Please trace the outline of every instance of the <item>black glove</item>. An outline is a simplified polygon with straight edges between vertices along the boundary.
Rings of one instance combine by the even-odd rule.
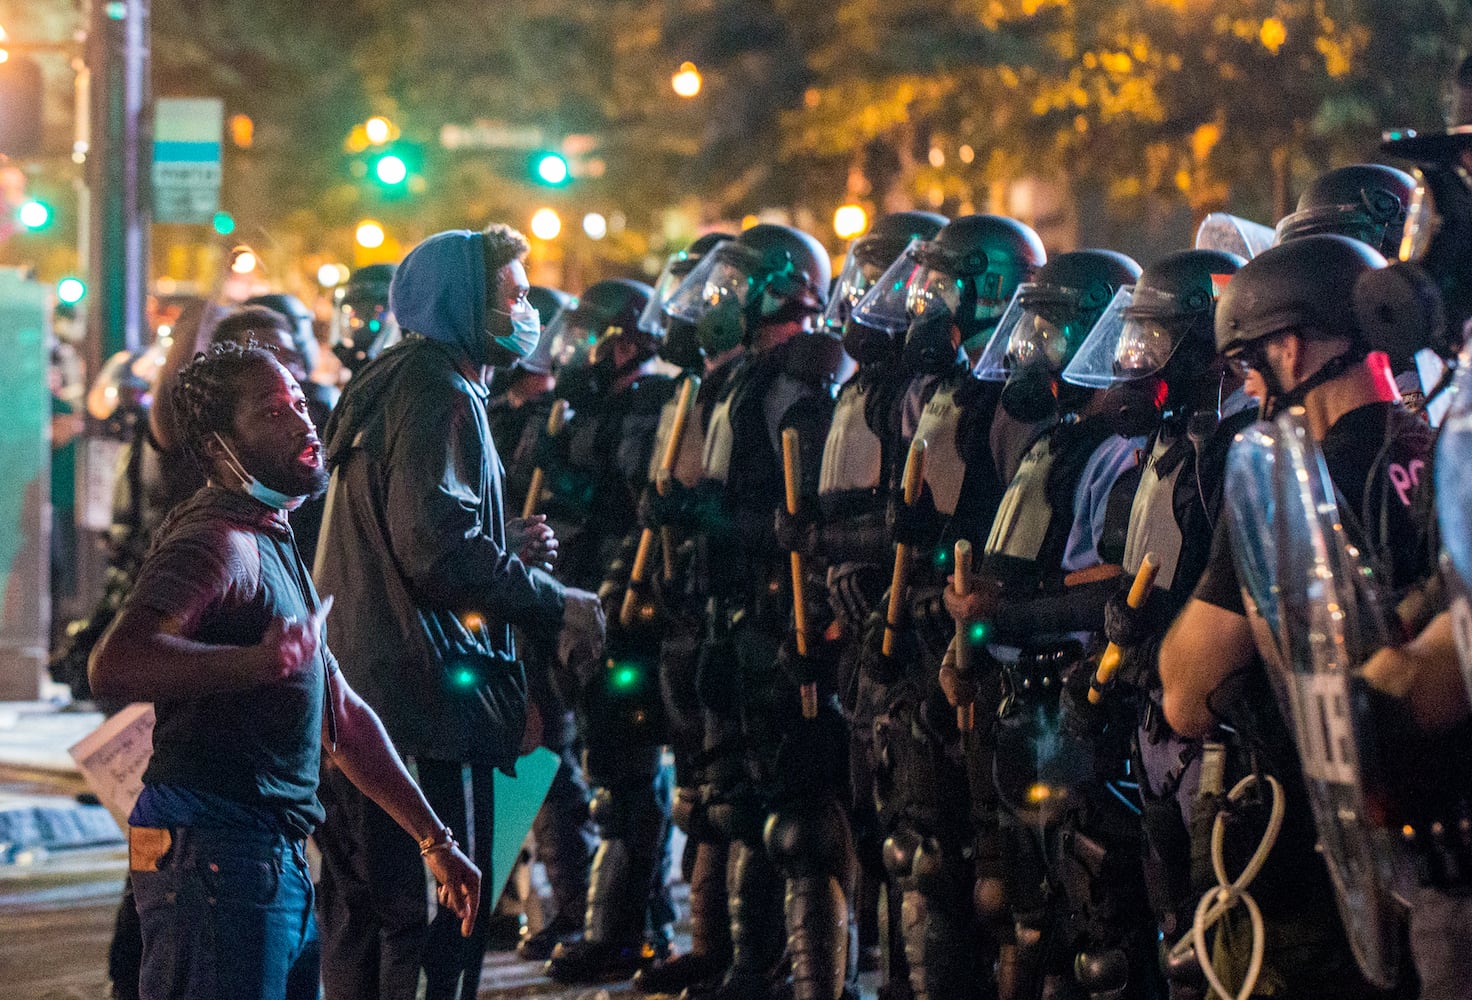
[[[539,436],[533,449],[532,456],[535,467],[541,468],[549,478],[565,465],[565,458],[561,445],[561,437],[544,433]]]
[[[1060,695],[1060,717],[1061,727],[1065,734],[1086,745],[1093,745],[1101,738],[1109,722],[1109,715],[1102,699],[1096,704],[1090,702],[1089,695],[1095,668],[1092,661],[1084,661],[1070,670],[1063,679],[1063,689]]]
[[[796,688],[809,683],[819,684],[821,688],[831,690],[835,669],[833,644],[814,638],[808,639],[808,655],[804,656],[798,653],[795,636],[789,634],[782,642],[778,651],[778,665],[786,679]]]
[[[1129,582],[1119,587],[1106,603],[1105,610],[1104,632],[1108,640],[1123,649],[1134,647],[1149,639],[1156,631],[1154,617],[1151,613],[1149,598],[1141,608],[1131,608],[1128,603]]]
[[[718,716],[731,716],[738,710],[740,700],[738,651],[729,635],[717,636],[708,629],[706,640],[697,654],[696,671],[696,689],[701,705]]]
[[[891,498],[886,513],[886,523],[892,541],[897,544],[916,545],[932,545],[938,534],[936,522],[938,517],[928,485],[923,484],[914,504],[906,504],[900,496],[896,495]]]
[[[778,546],[785,551],[797,552],[805,556],[811,555],[815,551],[816,522],[814,513],[808,505],[801,505],[797,514],[789,514],[784,504],[777,508],[775,514],[774,528]]]
[[[868,563],[847,563],[829,572],[827,577],[829,602],[845,631],[854,636],[861,634],[870,615],[878,606],[888,580],[881,568]]]
[[[663,495],[651,484],[646,487],[641,495],[638,508],[638,519],[641,527],[656,529],[663,527],[676,527],[687,528],[693,525],[695,514],[695,491],[672,478],[666,485],[666,491]]]
[[[860,655],[860,668],[871,680],[881,684],[892,684],[905,675],[904,664],[914,660],[917,654],[915,639],[912,631],[907,628],[897,629],[892,655],[886,656],[883,652],[883,638],[885,631],[884,612],[877,612],[869,617],[865,627]]]

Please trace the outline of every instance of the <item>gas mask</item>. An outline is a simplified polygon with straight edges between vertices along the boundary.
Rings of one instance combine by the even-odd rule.
[[[1007,414],[1022,423],[1040,423],[1056,416],[1058,412],[1058,388],[1055,377],[1045,364],[1032,364],[1014,368],[1007,378],[1000,397],[1000,404]]]
[[[741,344],[743,339],[742,306],[732,297],[728,297],[712,307],[696,321],[696,336],[707,357],[716,357]]]

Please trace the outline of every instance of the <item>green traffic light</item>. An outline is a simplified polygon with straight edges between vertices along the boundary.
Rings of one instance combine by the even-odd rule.
[[[51,208],[41,201],[32,199],[22,204],[17,212],[20,223],[27,229],[34,231],[44,228],[50,223],[52,216]]]
[[[217,211],[212,218],[212,227],[217,234],[224,236],[229,235],[235,231],[236,227],[236,221],[230,213],[223,211]]]
[[[542,156],[538,161],[536,167],[537,174],[542,181],[550,185],[560,185],[568,180],[570,172],[567,160],[559,154],[549,153]]]
[[[68,277],[60,280],[56,287],[56,293],[59,301],[65,305],[75,305],[83,299],[87,291],[86,284],[76,277]]]
[[[408,167],[403,158],[395,154],[390,153],[379,158],[374,165],[374,174],[381,183],[392,186],[403,183],[408,177]]]

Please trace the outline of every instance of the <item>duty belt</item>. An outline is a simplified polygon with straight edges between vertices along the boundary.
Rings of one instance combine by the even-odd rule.
[[[1084,656],[1082,644],[1075,640],[1062,640],[1058,642],[1025,647],[1020,650],[1016,661],[1002,663],[1003,696],[998,715],[1004,717],[1021,708],[1056,703],[1062,687],[1062,679],[1068,668],[1082,660]]]

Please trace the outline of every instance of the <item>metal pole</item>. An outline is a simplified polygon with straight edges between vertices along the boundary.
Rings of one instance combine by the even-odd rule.
[[[91,197],[88,271],[92,284],[88,314],[88,377],[95,377],[103,360],[120,350],[136,350],[143,344],[149,256],[150,194],[148,180],[152,157],[149,20],[149,0],[91,0],[86,60],[91,70],[91,134],[87,174]]]

